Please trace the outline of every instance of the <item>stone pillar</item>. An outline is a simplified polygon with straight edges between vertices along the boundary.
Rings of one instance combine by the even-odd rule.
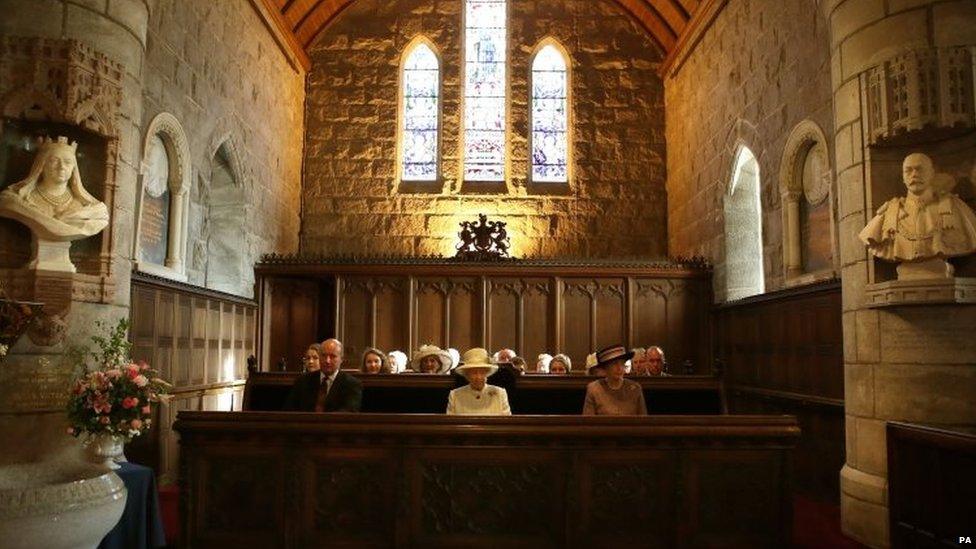
[[[865,129],[870,123],[865,105],[863,74],[887,60],[909,52],[976,44],[976,4],[970,0],[820,0],[830,25],[832,87],[834,91],[835,165],[837,174],[839,235],[842,274],[846,425],[846,463],[841,472],[842,530],[849,536],[872,547],[889,546],[888,503],[885,422],[902,421],[957,425],[976,425],[976,343],[971,335],[976,329],[976,307],[961,305],[922,305],[876,308],[866,307],[866,286],[874,281],[876,267],[857,236],[878,205],[872,194],[872,176],[893,171],[878,164],[882,151],[867,143]],[[904,137],[910,145],[925,153],[929,142],[910,131]]]
[[[69,305],[65,316],[51,330],[57,332],[57,338],[22,337],[0,367],[0,438],[13,443],[0,457],[0,469],[9,464],[44,461],[75,452],[79,446],[75,440],[65,435],[64,391],[73,373],[64,353],[71,345],[88,343],[96,320],[112,323],[129,315],[131,256],[137,170],[141,153],[140,130],[143,100],[142,79],[150,9],[147,0],[40,0],[33,2],[18,0],[0,0],[0,36],[30,39],[47,39],[71,49],[70,40],[76,40],[85,46],[84,56],[101,55],[120,69],[121,94],[98,104],[99,114],[112,120],[99,119],[97,123],[111,128],[113,147],[107,162],[105,190],[111,223],[102,234],[103,242],[109,242],[97,264],[101,276],[89,275],[85,281],[93,290],[78,291],[78,280],[67,282],[60,294]],[[15,299],[29,281],[47,275],[24,268],[9,275],[7,288]],[[51,106],[61,114],[85,111],[87,97],[73,97],[59,97],[63,104]],[[31,74],[8,82],[31,85]],[[76,120],[62,120],[75,125]]]

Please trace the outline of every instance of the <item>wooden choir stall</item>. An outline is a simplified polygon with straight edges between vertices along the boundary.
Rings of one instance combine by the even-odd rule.
[[[233,546],[242,547],[782,547],[790,543],[792,451],[801,433],[793,415],[728,415],[723,382],[711,368],[710,274],[702,265],[677,263],[592,263],[527,262],[459,263],[444,259],[342,261],[271,257],[256,267],[259,289],[258,370],[249,373],[241,412],[181,412],[173,428],[180,434],[182,544],[188,547]],[[301,365],[297,360],[309,343],[334,335],[345,343],[345,369],[358,369],[361,350],[371,346],[410,353],[424,343],[461,349],[512,347],[528,358],[543,352],[566,352],[580,371],[588,352],[615,342],[631,346],[659,345],[666,350],[671,377],[640,378],[650,417],[584,417],[580,415],[589,375],[510,375],[506,380],[513,417],[445,416],[446,394],[464,380],[452,375],[354,373],[364,385],[360,414],[323,414],[279,411]]]

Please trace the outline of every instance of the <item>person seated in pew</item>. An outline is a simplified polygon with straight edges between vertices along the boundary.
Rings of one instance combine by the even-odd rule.
[[[320,363],[319,359],[321,352],[321,343],[313,343],[307,349],[303,358],[303,372],[316,372],[320,370]]]
[[[527,365],[524,358],[519,356],[515,356],[508,362],[516,372],[517,371],[519,375],[526,374]],[[504,362],[500,364],[505,364]]]
[[[421,346],[419,350],[415,353],[413,361],[411,363],[411,369],[415,372],[429,374],[442,374],[447,372],[451,368],[452,360],[449,354],[445,351],[436,346],[428,344]]]
[[[663,349],[657,346],[650,346],[644,354],[640,371],[635,370],[634,375],[659,376],[670,376],[664,370],[664,366],[665,362]]]
[[[555,355],[549,363],[549,374],[566,375],[571,372],[571,359],[566,355],[561,353],[556,355]]]
[[[497,351],[493,357],[493,361],[498,364],[512,363],[512,360],[518,355],[513,349],[503,348]]]
[[[538,355],[536,364],[535,373],[541,373],[548,374],[550,370],[550,365],[552,358],[552,356],[546,353],[543,353]]]
[[[390,365],[392,373],[402,373],[406,370],[408,362],[406,354],[398,350],[393,350],[387,356],[389,365]]]
[[[366,349],[363,354],[361,371],[364,373],[375,374],[384,373],[384,374],[392,372],[387,355],[378,349],[370,347]]]
[[[621,345],[614,345],[596,352],[597,366],[602,366],[606,372],[606,377],[592,382],[588,384],[583,407],[583,415],[648,415],[642,387],[638,383],[624,378],[625,362],[633,355]]]
[[[362,391],[362,383],[352,375],[340,371],[343,358],[342,343],[335,339],[328,339],[321,344],[320,371],[306,373],[296,379],[285,403],[284,409],[290,411],[341,412],[357,412],[361,409]]]
[[[487,378],[498,370],[498,366],[491,363],[487,350],[480,348],[472,348],[465,352],[461,360],[461,365],[454,370],[467,379],[468,384],[453,390],[449,394],[446,412],[449,415],[512,415],[507,395],[507,391],[503,388],[487,384]]]
[[[458,350],[454,348],[448,348],[447,351],[450,356],[452,360],[450,370],[454,370],[460,363],[460,354]]]

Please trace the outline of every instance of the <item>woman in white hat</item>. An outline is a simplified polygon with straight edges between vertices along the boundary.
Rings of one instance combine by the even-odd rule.
[[[633,353],[629,352],[621,345],[614,345],[598,351],[596,355],[597,364],[594,368],[603,368],[606,373],[604,378],[588,383],[583,409],[583,415],[647,415],[647,410],[642,388],[640,384],[624,378],[626,361],[633,357]]]
[[[465,352],[461,359],[462,364],[454,370],[468,380],[468,385],[452,390],[449,395],[446,413],[450,415],[511,415],[511,410],[509,404],[506,389],[487,384],[487,378],[498,370],[498,366],[491,363],[488,352],[482,348],[474,348]]]
[[[423,345],[415,354],[410,368],[415,372],[429,374],[442,374],[447,372],[452,366],[452,359],[448,352],[434,345]]]

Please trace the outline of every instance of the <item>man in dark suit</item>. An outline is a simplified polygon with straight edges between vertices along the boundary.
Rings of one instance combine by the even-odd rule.
[[[362,392],[362,384],[358,379],[340,371],[343,355],[342,343],[335,339],[328,339],[322,343],[320,357],[321,370],[308,373],[297,378],[286,400],[284,409],[290,411],[343,412],[358,412],[361,406]]]

